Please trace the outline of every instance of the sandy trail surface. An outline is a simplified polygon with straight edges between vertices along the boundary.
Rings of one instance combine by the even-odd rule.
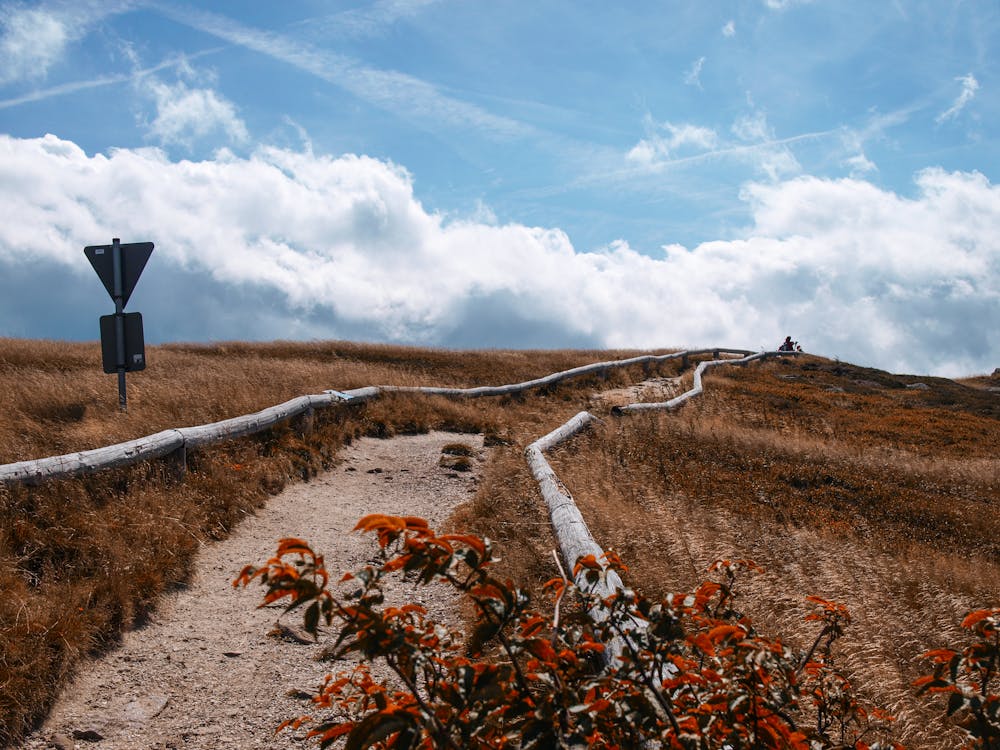
[[[263,589],[234,590],[230,583],[245,563],[261,564],[274,552],[279,537],[302,536],[324,555],[331,575],[360,567],[374,556],[373,538],[350,532],[361,515],[375,512],[426,517],[433,528],[440,528],[453,509],[474,494],[485,455],[481,437],[437,432],[388,440],[360,439],[341,451],[342,463],[308,483],[290,486],[224,541],[202,547],[190,585],[164,598],[148,625],[126,634],[120,647],[99,659],[80,666],[78,678],[67,687],[45,724],[22,745],[26,748],[92,748],[96,750],[154,748],[303,748],[317,745],[302,742],[304,731],[273,733],[279,722],[305,713],[309,704],[289,693],[314,690],[335,666],[314,659],[324,644],[303,643],[269,635],[281,610],[256,608]],[[439,587],[421,587],[402,594],[425,605],[431,616],[456,627],[453,602]],[[439,466],[442,446],[459,441],[477,450],[472,471],[459,472]],[[290,613],[281,622],[300,625],[301,617]]]

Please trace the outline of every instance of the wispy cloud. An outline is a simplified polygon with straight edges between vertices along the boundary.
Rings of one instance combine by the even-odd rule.
[[[630,183],[640,178],[664,174],[676,169],[708,163],[735,160],[751,166],[773,180],[799,172],[800,167],[788,146],[798,143],[841,137],[843,133],[841,128],[809,132],[781,138],[772,137],[752,143],[724,142],[720,137],[712,147],[698,153],[680,154],[657,148],[648,136],[626,153],[627,167],[588,174],[575,181],[570,187],[581,187],[611,183],[619,185]],[[550,190],[548,194],[563,192],[566,186]],[[695,140],[686,140],[686,144],[694,144]],[[716,132],[706,128],[706,132]]]
[[[86,35],[94,24],[107,16],[122,12],[131,7],[131,2],[122,0],[115,2],[44,3],[32,6],[10,3],[0,6],[0,85],[21,80],[40,80],[45,78],[51,68],[63,59],[70,43]]]
[[[800,171],[800,166],[789,146],[794,143],[828,137],[841,131],[837,130],[822,131],[781,138],[777,138],[763,111],[755,110],[738,118],[729,128],[735,139],[723,140],[714,129],[688,123],[680,125],[667,122],[657,125],[646,117],[647,136],[626,153],[626,160],[640,170],[659,173],[672,166],[689,165],[720,159],[736,159],[750,164],[759,172],[774,180]]]
[[[5,109],[29,103],[46,100],[51,98],[73,94],[81,91],[124,83],[137,81],[143,77],[167,69],[184,65],[192,60],[219,52],[223,48],[213,48],[181,57],[175,57],[164,61],[154,66],[136,70],[132,72],[99,77],[94,79],[70,82],[33,91],[27,94],[0,101],[0,109]]]
[[[306,29],[310,35],[326,37],[340,35],[356,37],[368,37],[381,35],[394,24],[400,21],[415,17],[425,9],[440,3],[443,0],[378,0],[369,7],[353,8],[330,15],[308,19],[296,23],[293,27]]]
[[[70,39],[70,30],[62,19],[51,13],[38,9],[7,6],[2,12],[3,35],[0,39],[0,84],[22,79],[39,79],[44,77],[50,68],[62,57],[64,50]]]
[[[878,171],[877,165],[873,162],[861,151],[845,159],[845,163],[849,170],[852,177],[858,177],[873,172]]]
[[[238,114],[235,105],[212,89],[208,88],[191,87],[183,81],[169,84],[153,76],[147,76],[140,79],[141,92],[155,102],[156,114],[147,127],[150,135],[164,145],[175,144],[189,147],[197,140],[214,133],[221,132],[232,142],[243,143],[249,140],[249,134],[245,124]]]
[[[736,33],[736,28],[734,20],[731,19],[723,26],[722,31],[723,36],[730,38],[735,37]]]
[[[967,105],[975,96],[980,87],[979,82],[971,73],[954,79],[961,83],[961,90],[951,107],[939,114],[934,120],[939,124],[956,117]]]
[[[795,5],[807,4],[813,1],[811,0],[763,0],[765,6],[772,10],[782,10]]]
[[[712,129],[691,124],[676,125],[669,122],[658,124],[652,122],[651,118],[647,118],[646,127],[648,132],[647,137],[639,141],[625,156],[628,161],[636,164],[647,165],[668,159],[678,151],[688,147],[700,150],[708,150],[714,148],[718,141],[717,133]]]
[[[691,66],[686,72],[684,76],[684,84],[695,86],[700,89],[702,86],[700,79],[700,75],[706,59],[703,55],[693,62]]]
[[[431,130],[444,124],[453,127],[478,130],[500,140],[528,136],[532,131],[530,127],[518,121],[494,114],[472,104],[450,97],[428,82],[398,71],[377,69],[347,56],[319,49],[307,43],[268,31],[248,27],[224,16],[192,8],[155,4],[156,11],[176,21],[229,42],[271,57],[340,87],[362,100],[393,113],[414,125]]]

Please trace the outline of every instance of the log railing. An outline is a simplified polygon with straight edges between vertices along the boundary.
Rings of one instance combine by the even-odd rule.
[[[555,473],[543,454],[578,434],[599,419],[585,410],[577,414],[564,424],[528,446],[525,450],[526,459],[549,511],[551,524],[562,554],[563,563],[571,572],[580,556],[593,555],[600,562],[604,550],[593,538],[571,494]],[[650,410],[673,410],[691,398],[703,392],[702,375],[707,369],[725,364],[743,366],[753,361],[797,353],[770,351],[753,354],[728,350],[713,350],[715,360],[701,362],[695,371],[692,388],[677,397],[665,402],[651,403],[636,403],[611,409],[613,414],[624,415]],[[603,598],[624,589],[624,584],[615,571],[608,571],[598,584],[591,586],[585,579],[586,571],[581,571],[575,581],[578,587],[590,590]],[[612,658],[626,646],[623,640],[610,644],[609,652]],[[721,352],[747,355],[738,359],[718,359]],[[668,356],[685,358],[694,352]],[[603,616],[603,611],[597,610],[591,613],[596,617]]]
[[[75,477],[126,466],[167,456],[181,473],[186,463],[186,451],[263,431],[283,422],[300,416],[309,419],[315,409],[363,402],[386,392],[411,393],[469,398],[507,395],[552,385],[568,379],[646,363],[654,363],[680,358],[686,363],[688,357],[711,353],[717,358],[722,353],[749,355],[750,351],[727,349],[707,349],[663,355],[644,355],[627,359],[595,363],[555,373],[536,379],[510,385],[457,388],[393,386],[370,386],[342,392],[330,390],[318,395],[302,396],[255,413],[204,425],[170,429],[133,440],[105,447],[45,458],[0,465],[0,483],[35,483],[52,479]]]
[[[700,362],[694,373],[692,388],[675,398],[659,403],[636,403],[613,408],[612,414],[624,415],[651,410],[673,410],[703,391],[702,376],[707,369],[725,364],[744,366],[752,361],[795,353],[768,351],[755,354],[747,350],[715,348],[658,355],[644,355],[622,360],[594,363],[516,384],[467,388],[372,386],[345,391],[327,390],[323,394],[302,396],[255,413],[204,425],[170,429],[119,444],[64,455],[0,465],[0,483],[33,483],[51,479],[81,476],[163,457],[170,460],[178,474],[183,474],[186,464],[186,451],[263,431],[283,422],[300,417],[310,424],[315,409],[365,402],[386,392],[409,393],[465,398],[508,395],[552,385],[571,378],[642,364],[650,364],[679,359],[686,368],[690,357],[712,354],[713,360]],[[525,450],[526,459],[548,509],[551,523],[566,568],[571,572],[580,556],[593,555],[600,561],[604,550],[593,538],[571,494],[555,473],[543,454],[576,435],[599,419],[584,410],[556,429],[529,445]],[[615,571],[608,571],[596,586],[589,585],[580,574],[576,585],[591,589],[603,598],[625,587]],[[620,639],[610,645],[609,659],[626,647],[626,643]],[[740,355],[737,359],[720,359],[721,354]]]

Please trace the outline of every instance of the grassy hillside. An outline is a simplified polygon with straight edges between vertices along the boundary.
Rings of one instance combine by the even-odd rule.
[[[652,375],[678,375],[677,364],[579,380],[527,396],[466,401],[398,395],[353,408],[320,411],[315,432],[303,438],[287,427],[189,456],[189,478],[177,485],[155,464],[36,487],[0,487],[0,733],[0,744],[11,741],[41,715],[81,654],[105,648],[147,611],[161,591],[184,580],[197,547],[204,539],[218,538],[288,481],[310,476],[335,461],[338,447],[359,434],[383,435],[436,428],[486,432],[498,448],[475,500],[453,522],[497,539],[509,576],[530,583],[551,578],[551,537],[544,508],[522,457],[523,447],[585,407],[605,418],[604,425],[556,452],[553,464],[580,504],[598,542],[618,549],[633,570],[631,583],[655,594],[691,586],[715,557],[752,556],[768,571],[747,584],[752,615],[791,642],[804,638],[802,596],[817,593],[848,603],[857,619],[847,637],[848,665],[864,691],[900,717],[900,738],[915,747],[953,747],[939,712],[927,711],[908,689],[922,650],[959,639],[957,623],[969,608],[1000,604],[1000,460],[999,380],[984,377],[962,382],[892,375],[810,357],[715,371],[706,378],[706,393],[674,415],[615,418],[595,393]],[[130,413],[118,414],[114,378],[101,373],[98,345],[0,340],[0,463],[107,445],[161,430],[237,416],[302,394],[376,384],[473,386],[521,381],[589,362],[626,356],[634,352],[452,352],[329,342],[150,347],[148,371],[129,376]]]

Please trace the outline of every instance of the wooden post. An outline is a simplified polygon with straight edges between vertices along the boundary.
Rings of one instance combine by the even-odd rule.
[[[178,483],[182,483],[186,475],[187,467],[186,445],[182,442],[180,446],[165,456],[166,477],[169,482]]]
[[[293,428],[298,437],[303,438],[312,433],[315,423],[315,409],[311,406],[305,410],[294,420]]]

